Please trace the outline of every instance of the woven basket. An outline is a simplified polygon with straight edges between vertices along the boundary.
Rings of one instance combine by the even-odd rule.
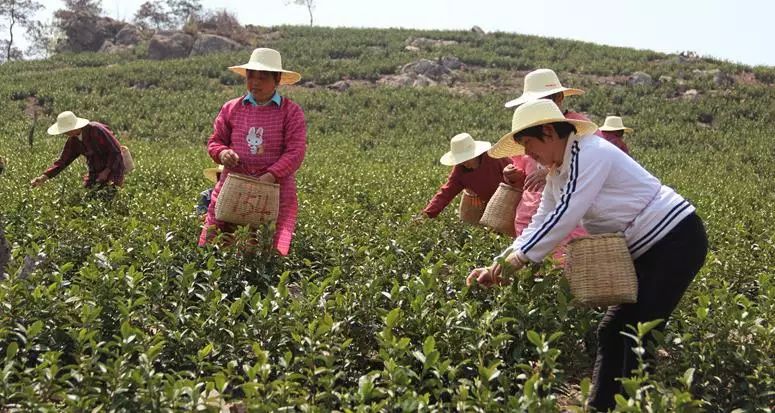
[[[494,230],[499,233],[513,237],[516,235],[514,223],[517,205],[521,198],[522,191],[504,183],[500,183],[498,188],[487,204],[484,212],[480,221],[481,224]]]
[[[277,220],[279,209],[279,185],[261,182],[254,178],[239,174],[229,173],[221,189],[216,202],[215,213],[218,220],[239,225],[256,225],[274,222]]]
[[[135,164],[132,156],[128,148],[128,147],[122,145],[120,149],[125,170],[124,173],[127,174],[131,172],[135,169]]]
[[[638,283],[632,258],[622,233],[611,233],[586,236],[574,239],[568,244],[565,275],[569,282],[572,295],[582,304],[588,306],[607,306],[625,303],[637,303]]]
[[[462,222],[477,226],[485,210],[485,203],[477,195],[464,190],[462,194],[458,210],[459,217]]]

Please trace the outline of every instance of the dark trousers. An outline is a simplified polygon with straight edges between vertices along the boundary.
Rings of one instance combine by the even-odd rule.
[[[623,331],[630,332],[626,326],[657,319],[665,320],[655,330],[662,331],[670,315],[676,307],[685,291],[704,263],[708,249],[707,236],[701,219],[694,213],[685,218],[658,242],[645,253],[634,261],[638,282],[638,301],[634,304],[623,304],[609,307],[598,328],[598,345],[593,377],[593,387],[590,405],[601,412],[615,407],[614,395],[622,391],[620,383],[617,378],[630,376],[633,369],[637,368],[638,362],[637,357],[631,349],[635,345],[632,340],[619,333]],[[654,355],[647,352],[645,356],[653,366]],[[645,338],[644,347],[654,340],[650,335]]]

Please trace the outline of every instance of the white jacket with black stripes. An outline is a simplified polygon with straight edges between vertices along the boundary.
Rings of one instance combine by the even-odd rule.
[[[595,135],[579,137],[571,134],[568,139],[562,166],[548,173],[540,205],[530,224],[505,253],[514,250],[522,261],[539,262],[547,255],[580,223],[591,234],[623,232],[633,258],[638,258],[687,216],[696,209],[672,189],[664,185],[629,156],[607,141]]]

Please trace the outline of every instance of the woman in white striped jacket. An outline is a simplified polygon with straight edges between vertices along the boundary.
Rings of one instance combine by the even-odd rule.
[[[550,170],[539,209],[529,226],[499,258],[505,256],[508,264],[518,269],[527,264],[540,262],[569,233],[580,223],[591,234],[623,232],[633,259],[638,279],[638,299],[636,304],[623,304],[609,307],[598,329],[599,341],[593,379],[592,406],[603,411],[614,407],[614,396],[622,390],[616,378],[628,376],[637,365],[637,360],[621,331],[626,331],[626,326],[657,319],[667,320],[687,288],[704,263],[707,252],[707,238],[703,224],[692,205],[672,189],[664,185],[635,161],[609,142],[592,134],[598,129],[593,122],[566,119],[554,103],[548,100],[539,100],[521,105],[514,113],[512,128],[488,153],[495,158],[525,153]],[[501,265],[494,264],[489,267],[474,269],[467,279],[468,286],[475,282],[485,286],[505,284]],[[664,329],[664,322],[657,328]]]

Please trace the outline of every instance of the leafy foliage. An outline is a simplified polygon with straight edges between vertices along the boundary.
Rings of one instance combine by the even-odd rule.
[[[470,268],[487,263],[510,241],[478,228],[459,225],[451,211],[423,225],[411,225],[411,218],[449,173],[436,162],[452,135],[464,131],[491,142],[509,128],[510,115],[501,104],[518,93],[522,71],[544,66],[555,68],[564,82],[588,91],[565,102],[599,122],[609,113],[621,113],[637,130],[628,142],[635,157],[657,176],[693,201],[706,223],[713,252],[668,324],[656,373],[642,369],[626,380],[619,411],[770,411],[772,403],[775,285],[772,280],[775,162],[770,140],[775,131],[773,68],[751,68],[703,58],[684,63],[657,53],[498,33],[481,37],[469,33],[279,27],[280,36],[262,42],[283,52],[284,65],[312,82],[280,91],[303,106],[309,127],[309,152],[299,175],[300,216],[291,256],[282,260],[261,250],[243,255],[237,248],[195,247],[200,222],[192,211],[197,195],[207,184],[200,171],[212,164],[202,149],[222,102],[241,94],[244,87],[225,67],[245,61],[247,52],[203,56],[180,61],[148,62],[124,56],[81,54],[0,65],[0,153],[7,161],[0,194],[0,215],[12,250],[7,280],[0,282],[0,405],[19,410],[214,410],[239,402],[258,412],[293,408],[316,411],[585,411],[599,311],[576,307],[558,270],[549,265],[521,273],[518,281],[502,290],[467,289],[462,281]],[[29,95],[48,102],[53,114],[66,110],[109,124],[132,150],[138,167],[115,198],[80,188],[80,161],[43,187],[32,191],[26,184],[59,154],[63,140],[43,133],[53,118],[40,119],[33,147],[26,145],[30,119],[24,113]],[[374,80],[413,60],[455,54],[469,66],[458,81],[470,94],[444,88],[381,88],[365,81],[342,93],[312,86],[345,78]],[[607,81],[637,70],[674,78],[648,87]],[[457,40],[457,45],[411,53],[403,48],[409,36]],[[752,73],[756,81],[721,88],[699,71],[715,68],[740,77]],[[675,97],[683,87],[700,91],[696,101]],[[634,348],[648,326],[633,326]],[[701,114],[712,114],[710,125],[696,121]],[[24,273],[25,258],[38,264]],[[235,242],[248,242],[245,232]]]

